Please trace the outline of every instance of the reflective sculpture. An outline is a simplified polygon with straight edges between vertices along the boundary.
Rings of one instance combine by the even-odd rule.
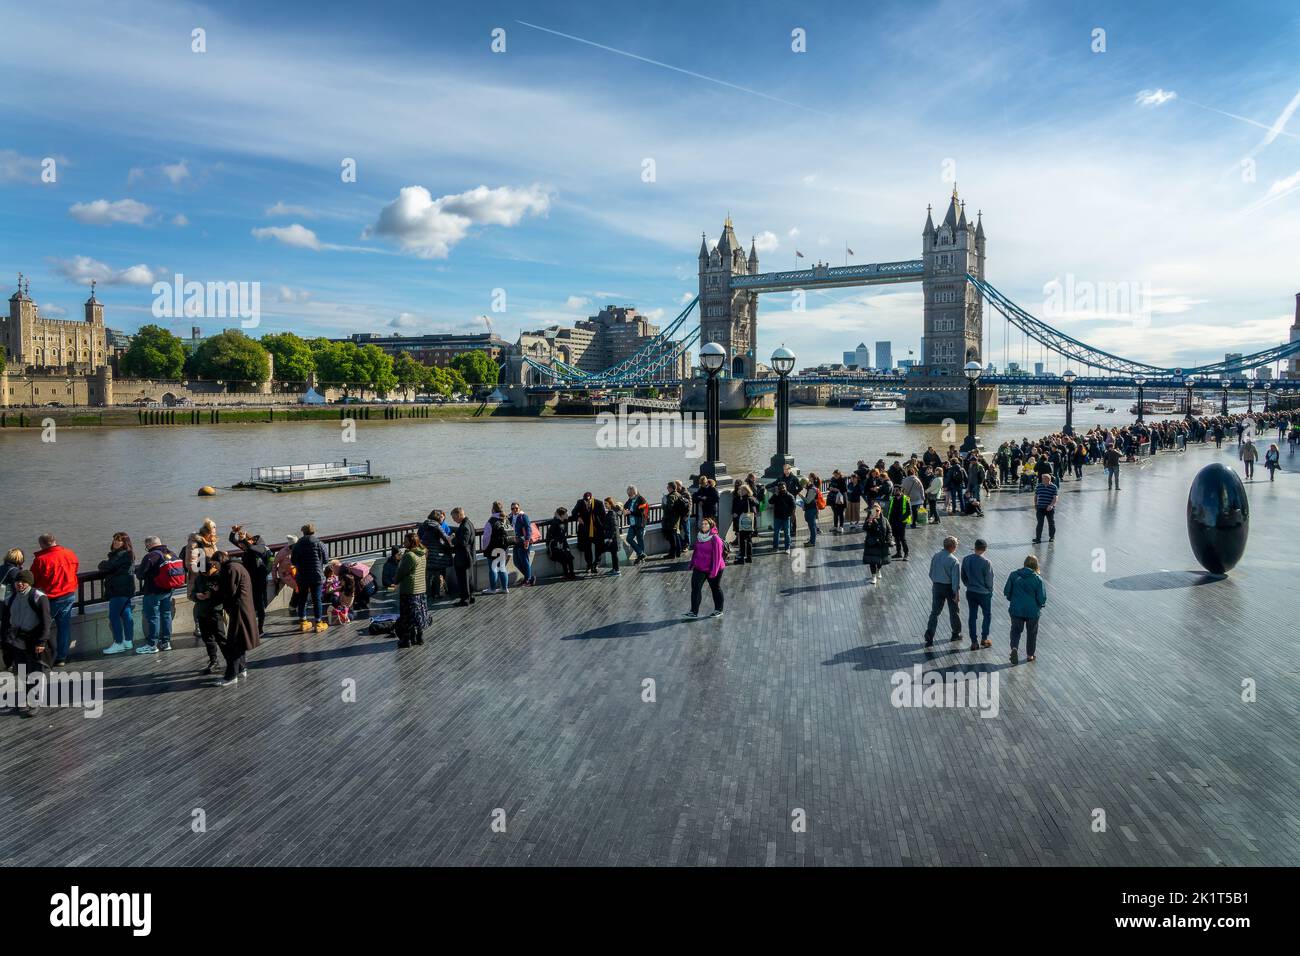
[[[1190,487],[1187,508],[1187,523],[1189,539],[1195,557],[1206,570],[1215,574],[1224,574],[1233,568],[1244,554],[1249,530],[1249,503],[1244,485],[1238,475],[1222,463],[1209,464],[1197,474]]]

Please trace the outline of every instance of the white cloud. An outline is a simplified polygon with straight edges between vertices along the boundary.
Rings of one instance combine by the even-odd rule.
[[[38,311],[42,316],[50,318],[61,318],[67,316],[67,310],[61,306],[50,304],[38,303]]]
[[[754,245],[757,251],[761,254],[771,252],[778,248],[779,244],[779,240],[775,233],[765,229],[754,238]]]
[[[21,182],[41,184],[42,158],[24,156],[11,149],[0,149],[0,183]],[[53,157],[56,171],[70,164],[62,155]]]
[[[129,170],[127,180],[128,186],[139,181],[147,181],[156,177],[165,179],[174,186],[190,176],[187,160],[183,159],[173,164],[165,164],[153,167],[133,167]]]
[[[274,297],[274,301],[281,303],[286,303],[305,302],[310,299],[312,294],[308,290],[302,289],[296,289],[285,285],[281,285],[275,290]]]
[[[566,300],[565,305],[566,308],[576,310],[584,308],[590,303],[590,299],[574,295],[570,295]]]
[[[124,199],[110,202],[104,198],[87,203],[78,203],[71,206],[69,210],[70,215],[80,223],[94,225],[109,225],[115,223],[142,225],[153,213],[152,207],[131,199]]]
[[[395,200],[382,209],[376,222],[363,233],[363,238],[377,236],[394,241],[402,249],[425,258],[446,258],[454,246],[464,239],[473,224],[512,226],[518,224],[525,215],[544,215],[550,208],[550,193],[541,186],[535,184],[525,188],[501,187],[493,189],[481,186],[460,194],[443,196],[435,200],[427,189],[421,186],[403,187]]]
[[[698,293],[689,291],[687,292],[683,292],[677,301],[679,305],[683,306],[692,301]]]
[[[1136,105],[1147,107],[1158,107],[1177,98],[1177,92],[1158,88],[1154,90],[1144,88],[1135,96]]]
[[[817,179],[817,174],[816,173],[803,176],[801,180],[804,185],[813,185]]]
[[[402,312],[390,321],[390,327],[402,329],[416,327],[420,322],[420,318],[413,313],[407,312]]]
[[[304,248],[319,251],[322,247],[315,232],[297,223],[282,227],[263,227],[251,229],[251,234],[259,240],[273,238],[286,245],[299,248]]]
[[[189,225],[188,217],[183,214],[177,213],[171,220],[172,224],[178,227],[185,227]]]
[[[92,280],[105,285],[119,285],[142,286],[151,285],[165,274],[166,270],[138,264],[120,270],[116,270],[104,263],[86,256],[77,256],[70,260],[56,259],[52,260],[57,272],[65,278],[77,284],[89,285]]]
[[[657,322],[663,318],[665,314],[665,311],[661,306],[641,313],[641,315],[652,323]]]
[[[787,231],[787,236],[791,239],[796,239],[800,234],[800,230],[796,227],[792,227]]]
[[[298,205],[288,204],[278,200],[275,204],[265,210],[265,215],[269,217],[290,216],[310,219],[315,218],[317,214],[315,210],[309,207]]]

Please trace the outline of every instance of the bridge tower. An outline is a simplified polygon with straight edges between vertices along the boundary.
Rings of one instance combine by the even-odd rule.
[[[951,199],[941,224],[935,228],[929,207],[922,237],[924,268],[923,288],[924,302],[922,363],[927,374],[962,377],[962,367],[971,360],[982,364],[983,304],[979,292],[964,279],[967,273],[983,280],[985,265],[985,235],[980,214],[973,230],[968,222],[964,202],[960,201],[955,183]]]
[[[716,342],[726,349],[729,363],[725,373],[734,378],[754,377],[756,373],[756,347],[757,293],[731,289],[731,276],[752,274],[758,272],[758,259],[753,240],[747,257],[734,231],[732,220],[727,216],[718,244],[710,251],[703,236],[699,253],[699,282],[701,343]]]

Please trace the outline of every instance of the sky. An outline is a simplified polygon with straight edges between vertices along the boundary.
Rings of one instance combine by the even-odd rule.
[[[127,331],[158,321],[186,337],[192,323],[211,333],[233,321],[154,318],[155,282],[260,282],[259,334],[287,330],[303,335],[492,330],[512,341],[520,330],[576,321],[609,304],[633,305],[666,324],[696,292],[700,233],[715,243],[728,213],[743,240],[758,239],[761,272],[826,261],[877,262],[919,258],[927,204],[942,210],[954,188],[986,225],[988,280],[1030,312],[1091,345],[1158,365],[1194,365],[1284,342],[1300,287],[1300,7],[1293,3],[882,3],[823,6],[768,3],[311,3],[51,2],[0,12],[11,57],[0,91],[0,289],[24,272],[44,315],[78,317],[93,277],[110,326]],[[799,312],[788,293],[760,298],[758,354],[785,343],[804,365],[837,360],[860,341],[892,340],[896,360],[920,348],[921,287],[904,285],[814,293]],[[986,359],[1040,359],[990,314]]]

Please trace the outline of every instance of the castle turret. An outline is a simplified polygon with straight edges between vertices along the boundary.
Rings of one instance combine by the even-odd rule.
[[[88,323],[103,325],[103,305],[97,299],[95,291],[96,280],[92,280],[91,285],[91,294],[89,298],[85,303],[84,309],[85,321]]]
[[[748,262],[748,270],[750,274],[755,274],[758,270],[758,259],[756,249],[756,241],[752,236],[751,241],[751,247]]]

